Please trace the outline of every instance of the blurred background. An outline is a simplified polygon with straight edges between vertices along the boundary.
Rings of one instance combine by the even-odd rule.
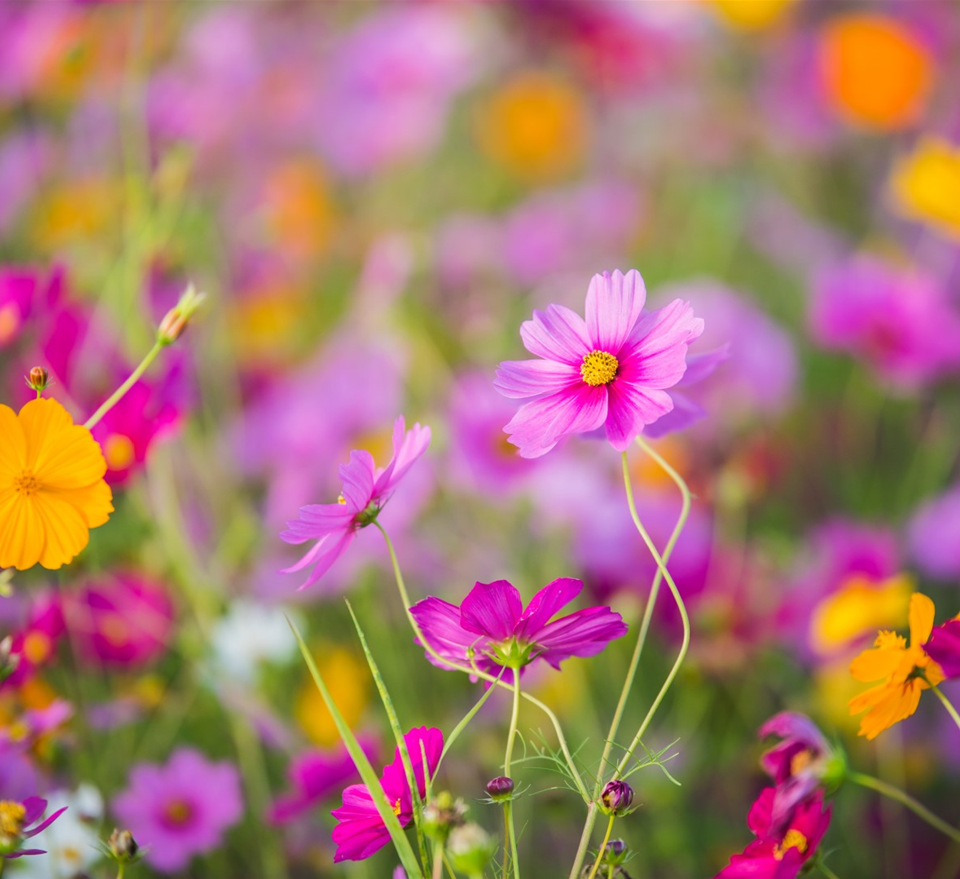
[[[381,539],[372,528],[318,584],[299,593],[300,575],[277,573],[301,555],[277,536],[301,505],[336,500],[339,466],[358,447],[386,464],[395,416],[431,425],[434,441],[383,512],[415,600],[431,594],[459,603],[474,582],[510,578],[526,598],[557,576],[583,577],[590,603],[609,603],[635,626],[655,568],[628,518],[617,456],[605,442],[574,438],[538,461],[520,460],[501,430],[517,408],[491,387],[497,362],[525,358],[518,326],[554,301],[580,312],[591,275],[616,268],[642,272],[651,308],[682,296],[707,325],[693,352],[729,345],[729,360],[683,392],[683,405],[703,416],[692,428],[655,441],[698,496],[671,565],[694,620],[691,655],[645,742],[668,753],[679,788],[654,766],[633,777],[641,809],[616,827],[636,852],[632,877],[710,877],[750,840],[745,814],[762,785],[756,727],[783,708],[808,712],[860,768],[903,786],[952,823],[957,822],[958,732],[937,703],[867,744],[845,704],[857,689],[847,665],[881,628],[905,630],[908,596],[918,588],[937,602],[939,623],[960,611],[960,383],[960,8],[946,0],[519,0],[515,1],[33,2],[0,5],[0,378],[3,402],[16,409],[32,396],[22,377],[35,364],[51,370],[54,395],[82,421],[150,349],[155,325],[191,280],[209,296],[201,316],[96,429],[118,509],[69,569],[18,573],[0,607],[0,635],[14,633],[27,659],[0,690],[0,799],[40,792],[72,809],[44,835],[51,856],[9,863],[10,877],[112,876],[91,845],[116,825],[133,824],[122,793],[136,789],[135,767],[168,764],[186,746],[240,773],[238,816],[215,844],[197,843],[179,859],[150,856],[134,875],[384,878],[397,862],[392,854],[333,868],[329,810],[341,804],[336,732],[293,646],[283,612],[300,624],[345,713],[382,765],[391,759],[390,734],[341,598],[350,597],[406,726],[453,727],[479,695],[476,685],[428,666],[405,625]],[[841,791],[825,847],[840,879],[960,876],[960,851],[901,809],[858,789]],[[597,657],[528,676],[594,766],[633,643],[627,637]],[[532,788],[518,806],[526,875],[566,876],[583,822],[578,801],[534,760],[520,766]],[[471,816],[498,834],[500,815],[478,801],[501,760],[506,703],[494,696],[445,763],[440,783],[471,803]],[[680,625],[664,595],[623,728],[629,740],[677,653]],[[663,546],[681,508],[673,483],[638,453],[632,473],[642,519]],[[548,728],[525,708],[520,729]]]

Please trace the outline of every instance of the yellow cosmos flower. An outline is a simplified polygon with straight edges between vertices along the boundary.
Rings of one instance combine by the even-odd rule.
[[[8,406],[0,405],[0,568],[27,569],[38,563],[54,571],[70,561],[88,544],[90,529],[105,523],[113,510],[111,490],[103,479],[106,463],[98,445],[86,427],[76,425],[61,404],[51,399],[36,399],[27,403],[16,416]]]
[[[900,213],[910,218],[929,223],[956,238],[960,238],[960,146],[938,137],[928,136],[922,138],[912,154],[901,160],[894,168],[891,181],[891,196]]]
[[[853,660],[849,669],[855,679],[862,682],[882,681],[853,699],[849,703],[851,715],[870,709],[862,719],[859,734],[872,740],[884,730],[913,714],[918,706],[921,692],[942,682],[945,677],[941,667],[924,652],[922,646],[930,637],[933,626],[935,609],[932,600],[916,592],[911,598],[909,610],[910,647],[903,637],[893,632],[881,631],[876,639],[874,648],[866,650]]]

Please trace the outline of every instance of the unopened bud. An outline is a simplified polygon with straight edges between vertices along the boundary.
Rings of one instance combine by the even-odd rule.
[[[485,788],[490,798],[496,802],[502,802],[509,799],[514,789],[514,783],[511,778],[504,776],[500,776],[492,779],[486,784]]]
[[[423,808],[423,820],[424,832],[432,838],[442,842],[449,836],[451,829],[462,824],[467,808],[462,799],[454,799],[450,792],[442,791]]]
[[[39,366],[35,366],[30,370],[29,374],[25,377],[25,381],[28,387],[39,392],[43,391],[47,386],[49,382],[49,375],[46,369]]]
[[[190,285],[181,297],[176,306],[168,311],[160,323],[157,332],[157,340],[160,345],[165,346],[170,345],[179,338],[204,300],[204,294],[197,293],[194,287]]]
[[[474,823],[467,823],[451,830],[447,846],[447,852],[454,870],[473,876],[483,874],[489,862],[496,852],[496,843],[483,828]]]
[[[107,841],[107,845],[111,858],[120,863],[131,863],[139,860],[140,848],[129,830],[120,830],[115,828]]]
[[[600,806],[605,813],[620,817],[626,814],[633,802],[633,790],[626,782],[619,780],[607,782],[600,796]]]
[[[617,839],[611,841],[605,846],[601,855],[602,863],[612,866],[618,866],[622,864],[626,861],[628,852],[628,847],[625,841],[621,839]]]

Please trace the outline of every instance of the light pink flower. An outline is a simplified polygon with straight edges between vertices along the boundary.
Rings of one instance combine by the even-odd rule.
[[[679,299],[654,312],[644,313],[645,288],[640,274],[633,269],[625,275],[618,271],[594,276],[587,291],[585,320],[564,306],[552,304],[521,326],[521,336],[527,349],[542,359],[501,363],[494,386],[505,396],[521,399],[530,398],[504,428],[524,458],[538,457],[553,449],[563,437],[605,427],[607,437],[616,450],[623,451],[646,427],[673,409],[674,403],[666,389],[675,386],[685,374],[688,345],[702,333],[704,321],[694,318],[690,305]]]

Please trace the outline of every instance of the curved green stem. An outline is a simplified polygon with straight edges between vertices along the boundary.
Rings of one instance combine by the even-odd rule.
[[[614,822],[614,815],[610,814],[605,835],[598,852],[596,860],[590,873],[587,879],[595,879],[603,858],[603,853],[610,838]]]
[[[960,728],[960,717],[956,709],[948,699],[937,686],[930,687],[944,705],[957,727]]]
[[[96,411],[83,425],[91,430],[103,417],[127,392],[146,371],[155,359],[164,346],[158,341],[126,380]]]
[[[903,805],[912,811],[920,818],[955,842],[960,843],[960,830],[952,826],[934,814],[918,801],[903,791],[879,779],[857,772],[852,771],[847,774],[848,780],[881,794]]]
[[[470,668],[440,655],[426,638],[411,611],[411,604],[392,542],[387,533],[379,522],[373,522],[384,537],[390,557],[398,589],[410,624],[419,643],[432,658],[442,667],[460,671],[512,692],[516,687],[476,667]],[[521,692],[522,698],[536,706],[547,715],[553,726],[573,780],[585,802],[590,802],[591,798],[584,785],[556,715],[546,704],[526,692]]]
[[[504,777],[510,777],[512,753],[517,732],[520,696],[519,671],[513,668],[514,678],[511,718],[507,739],[503,768]],[[512,801],[508,800],[504,804],[504,815],[507,828],[510,847],[510,857],[512,858],[514,879],[519,879],[519,862],[516,841]],[[504,868],[504,878],[506,875],[506,862]],[[504,860],[507,861],[507,854],[505,850]]]

